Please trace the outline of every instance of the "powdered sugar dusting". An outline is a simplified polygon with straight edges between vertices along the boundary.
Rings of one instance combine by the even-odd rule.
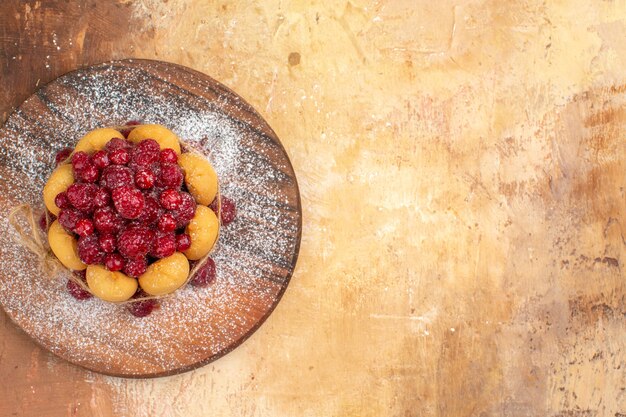
[[[0,133],[3,145],[0,151],[0,184],[4,198],[0,202],[0,218],[3,234],[0,244],[0,303],[15,322],[47,348],[73,362],[108,373],[128,375],[150,375],[167,373],[194,366],[224,352],[247,336],[259,321],[271,311],[292,273],[299,243],[300,215],[297,188],[289,162],[280,145],[249,124],[234,117],[233,97],[212,96],[215,92],[206,80],[191,73],[179,74],[176,68],[160,63],[112,63],[68,74],[40,90],[12,115]],[[6,217],[13,206],[23,203],[42,209],[41,190],[54,165],[54,153],[61,148],[74,145],[81,136],[94,128],[121,124],[130,119],[166,125],[197,150],[207,155],[217,172],[223,194],[232,199],[238,207],[238,220],[223,229],[214,256],[217,267],[217,280],[207,288],[185,287],[161,302],[161,308],[146,318],[135,318],[122,307],[95,299],[76,301],[65,289],[68,272],[63,271],[53,277],[45,276],[37,258],[14,240],[17,233],[9,227]],[[155,80],[153,68],[158,69],[159,79]]]

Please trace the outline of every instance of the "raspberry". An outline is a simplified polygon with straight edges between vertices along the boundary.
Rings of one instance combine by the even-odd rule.
[[[115,151],[113,150],[120,149],[128,149],[132,147],[132,145],[127,141],[123,139],[117,138],[113,138],[106,144],[104,149],[108,152]]]
[[[208,257],[206,260],[205,264],[198,270],[194,276],[189,282],[194,286],[201,287],[205,287],[214,281],[216,276],[216,268],[215,263],[212,258]]]
[[[176,164],[178,160],[178,156],[174,150],[170,148],[167,148],[160,151],[160,162],[163,164],[169,163],[174,164]]]
[[[102,169],[109,165],[110,163],[107,152],[103,150],[99,150],[93,154],[91,158],[92,160],[93,165],[97,167],[98,169]]]
[[[104,169],[101,176],[100,185],[106,187],[110,189],[114,189],[121,186],[125,185],[132,184],[134,176],[133,172],[130,168],[122,166],[116,165],[111,165]]]
[[[102,264],[104,257],[104,253],[100,249],[98,242],[98,238],[94,235],[84,237],[80,237],[78,243],[78,253],[81,260],[85,263],[89,265],[94,264]]]
[[[77,210],[73,209],[65,209],[60,211],[58,219],[59,223],[68,231],[72,232],[75,228],[78,221],[85,218],[85,215]]]
[[[72,157],[71,161],[73,168],[75,172],[79,172],[81,171],[90,164],[90,160],[88,154],[82,151],[80,151],[75,153]]]
[[[92,163],[91,163],[82,170],[77,173],[79,179],[86,183],[95,183],[99,179],[100,173],[97,167]]]
[[[93,221],[87,218],[84,218],[77,221],[74,230],[75,233],[82,237],[88,236],[93,234],[94,232],[94,226]]]
[[[127,165],[130,160],[130,155],[129,151],[125,148],[119,148],[109,152],[108,157],[111,163],[117,165]]]
[[[164,258],[169,256],[173,254],[176,250],[176,238],[174,233],[165,233],[159,232],[156,237],[153,250],[151,251],[151,255],[157,258]]]
[[[123,227],[124,223],[123,219],[117,214],[113,208],[109,207],[105,207],[96,209],[93,214],[93,220],[95,228],[101,233],[113,233],[119,231]]]
[[[109,204],[111,200],[109,191],[105,188],[99,188],[94,197],[94,205],[99,208],[101,207],[105,207]]]
[[[158,229],[163,232],[171,232],[175,230],[176,228],[176,220],[172,214],[167,213],[163,215],[158,219]]]
[[[182,252],[186,250],[190,247],[191,243],[191,239],[188,233],[182,233],[176,236],[176,250]]]
[[[93,210],[94,206],[94,197],[98,189],[97,185],[91,184],[74,183],[67,188],[66,194],[73,207],[84,212],[89,212]]]
[[[117,240],[119,252],[127,258],[136,259],[145,257],[153,246],[154,232],[144,226],[129,226],[119,234]]]
[[[176,164],[162,164],[161,169],[159,180],[159,185],[168,188],[173,188],[177,189],[181,187],[183,180],[183,174],[181,168]]]
[[[57,166],[68,158],[73,150],[72,148],[64,148],[57,152],[55,156],[55,162]]]
[[[68,280],[67,285],[67,289],[71,296],[78,300],[84,300],[94,297],[89,292],[85,290],[78,284],[72,280]]]
[[[140,125],[141,123],[141,122],[136,120],[133,120],[126,122],[125,126],[133,126]],[[132,129],[124,129],[119,132],[127,139]]]
[[[157,300],[153,299],[147,299],[149,300],[144,300],[133,302],[128,304],[127,308],[130,313],[136,317],[144,317],[150,315],[154,309],[158,309],[159,305]]]
[[[82,269],[84,270],[77,271],[73,271],[73,274],[85,283],[87,282],[86,279],[86,269]]]
[[[154,186],[155,180],[155,174],[151,170],[147,169],[139,169],[135,174],[135,183],[139,189],[148,189]]]
[[[57,194],[54,201],[56,206],[60,208],[61,209],[66,209],[71,207],[71,204],[65,192],[60,192],[62,193]]]
[[[110,253],[105,256],[105,264],[106,268],[110,271],[119,271],[123,269],[124,265],[124,259],[120,254],[116,253]]]
[[[182,198],[181,193],[175,190],[171,189],[165,189],[161,194],[159,198],[160,205],[164,208],[170,210],[174,210],[179,209],[182,203]]]
[[[137,278],[145,272],[147,268],[147,260],[143,257],[136,259],[128,259],[125,264],[123,272],[127,275]]]
[[[41,230],[45,232],[47,231],[48,222],[45,210],[40,216],[39,219],[38,224]]]
[[[155,222],[161,217],[163,210],[160,206],[157,200],[153,197],[149,195],[144,195],[145,204],[144,209],[138,220],[143,223],[149,225]]]
[[[138,143],[133,152],[132,157],[132,161],[134,165],[141,166],[149,165],[159,160],[160,152],[160,147],[157,142],[152,139],[145,139]]]
[[[107,253],[111,253],[115,251],[116,247],[116,240],[114,235],[109,233],[104,233],[99,236],[98,241],[100,247],[103,252]]]
[[[190,194],[185,192],[181,192],[180,194],[182,201],[178,209],[171,211],[177,221],[177,228],[181,228],[186,226],[193,218],[195,214],[196,208],[196,203],[194,198]]]
[[[144,197],[140,190],[128,185],[120,187],[113,190],[112,194],[112,198],[115,208],[123,218],[130,219],[134,219],[139,217],[144,209],[145,203]]]
[[[223,225],[227,225],[235,219],[236,215],[236,207],[233,201],[226,197],[221,197],[221,220]]]

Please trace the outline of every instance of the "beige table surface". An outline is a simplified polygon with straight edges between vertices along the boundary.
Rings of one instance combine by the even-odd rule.
[[[65,363],[35,346],[4,314],[0,315],[0,416],[515,416],[622,417],[626,415],[625,181],[626,169],[626,4],[623,0],[519,1],[477,0],[302,1],[160,0],[82,2],[4,0],[0,12],[0,114],[3,118],[38,86],[76,67],[117,58],[141,57],[175,62],[202,71],[231,87],[255,106],[277,132],[294,164],[302,192],[304,224],[300,257],[292,282],[272,316],[246,343],[227,356],[194,372],[155,380],[123,380],[94,374]]]

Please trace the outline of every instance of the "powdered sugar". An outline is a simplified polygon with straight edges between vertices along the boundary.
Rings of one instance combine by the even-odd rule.
[[[163,64],[145,62],[140,65],[114,63],[66,75],[41,90],[12,115],[0,133],[3,145],[0,149],[0,182],[3,198],[0,202],[0,220],[4,232],[0,244],[0,302],[13,320],[46,347],[73,362],[109,373],[135,375],[167,373],[203,362],[236,344],[273,308],[292,272],[299,242],[300,215],[295,184],[289,162],[280,145],[264,136],[251,125],[232,117],[233,98],[221,96],[212,101],[208,85],[205,93],[197,94],[168,80],[170,71],[174,81],[177,69]],[[122,307],[94,299],[77,301],[64,289],[68,272],[64,271],[54,277],[44,276],[36,256],[14,241],[16,234],[8,225],[6,217],[12,207],[24,203],[43,209],[41,190],[54,165],[54,155],[57,150],[74,144],[86,132],[98,127],[117,125],[133,119],[166,125],[197,150],[207,155],[219,176],[222,192],[238,206],[238,219],[223,230],[213,257],[217,266],[217,280],[207,288],[185,287],[161,302],[161,308],[146,318],[135,318]],[[185,74],[180,83],[197,86],[207,82],[192,74]],[[151,67],[157,68],[161,78],[156,80]]]

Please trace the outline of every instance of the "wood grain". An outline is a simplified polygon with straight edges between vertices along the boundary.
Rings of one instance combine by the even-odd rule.
[[[117,376],[142,377],[169,375],[190,370],[223,356],[249,337],[271,313],[285,291],[297,259],[301,230],[301,206],[295,174],[283,147],[273,131],[252,107],[230,90],[204,74],[178,65],[146,60],[128,60],[101,64],[69,73],[49,83],[24,102],[9,118],[0,133],[0,137],[6,146],[0,157],[4,176],[18,182],[26,176],[38,183],[38,171],[21,171],[20,167],[37,165],[23,156],[23,149],[34,150],[37,159],[46,159],[68,143],[62,137],[67,130],[87,131],[96,126],[117,125],[137,114],[143,114],[147,124],[158,121],[176,132],[192,146],[216,162],[221,187],[237,196],[238,216],[235,222],[223,228],[213,257],[224,282],[214,284],[215,289],[193,295],[202,298],[201,303],[186,304],[183,300],[191,295],[179,291],[164,301],[161,309],[140,322],[119,306],[112,316],[91,316],[92,323],[86,323],[87,312],[95,304],[74,302],[68,316],[53,312],[58,304],[58,285],[45,286],[35,294],[27,289],[33,281],[22,276],[17,279],[7,270],[2,275],[3,290],[0,299],[11,318],[37,341],[63,358],[95,371]],[[35,205],[40,188],[8,185],[1,192],[10,201],[25,200]],[[24,257],[28,253],[8,249],[9,232],[3,242],[3,257]],[[80,330],[70,326],[71,315],[83,318]],[[54,277],[41,276],[35,263],[32,268],[35,279],[50,280]],[[193,137],[187,138],[179,131],[190,124]],[[167,113],[177,117],[168,121]],[[58,318],[47,325],[44,320]],[[150,336],[138,333],[150,330]],[[278,247],[274,242],[286,242]]]

